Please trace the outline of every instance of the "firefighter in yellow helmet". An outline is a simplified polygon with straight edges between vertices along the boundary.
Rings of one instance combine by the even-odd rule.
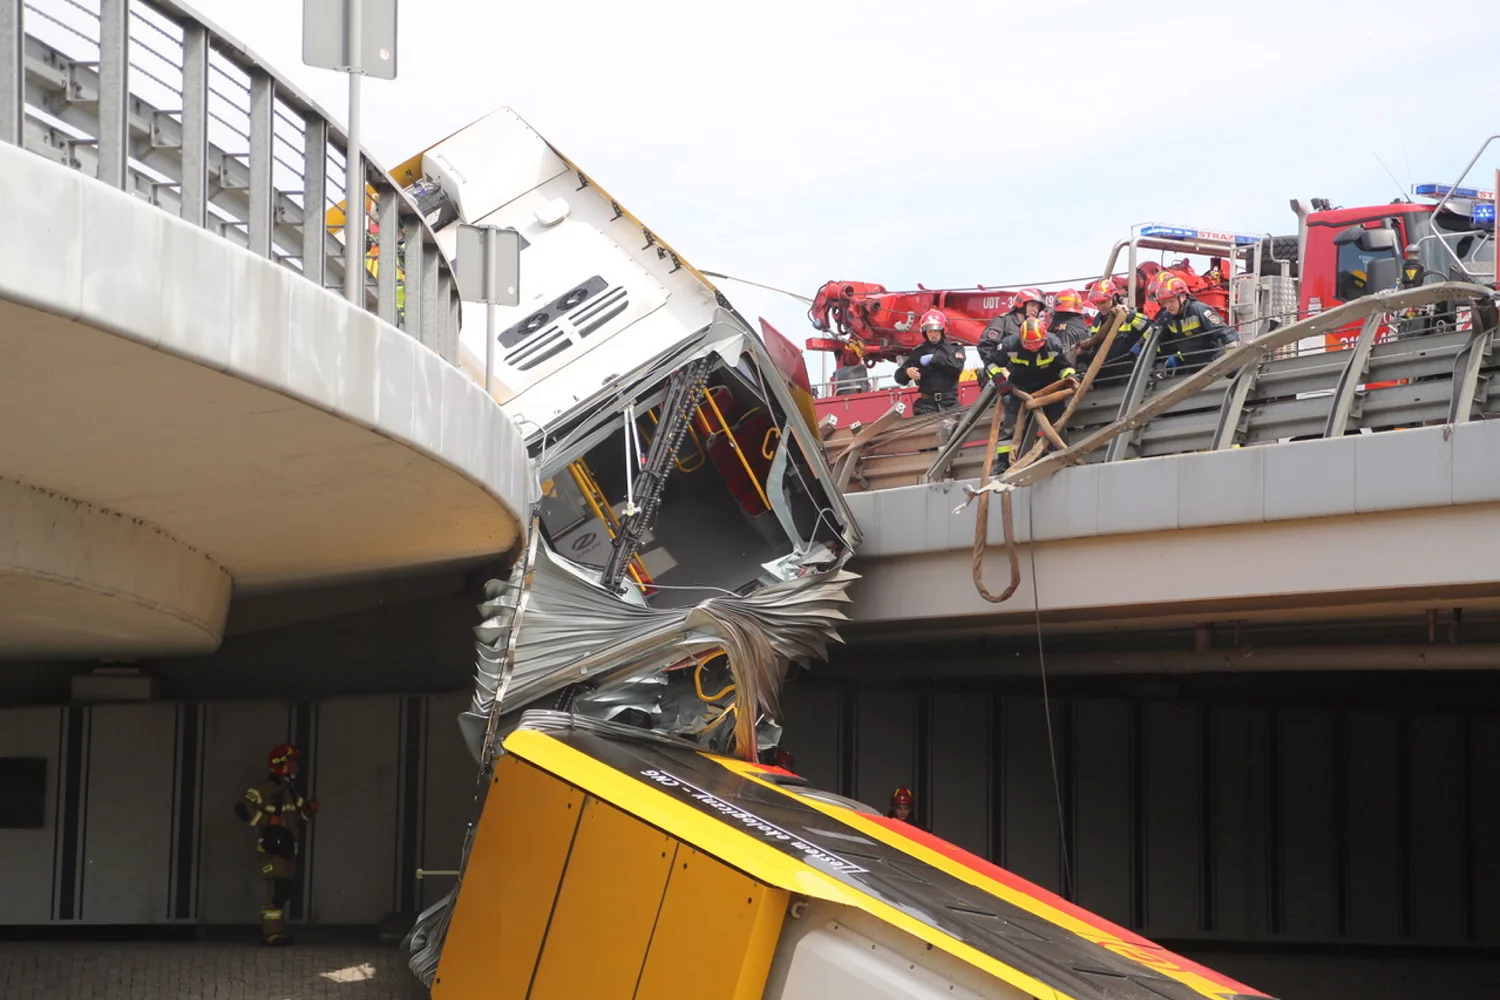
[[[256,857],[265,892],[260,918],[262,940],[265,945],[280,946],[292,944],[291,938],[283,932],[285,909],[293,894],[296,861],[299,851],[302,824],[310,822],[318,807],[317,799],[305,800],[295,789],[300,750],[293,745],[281,744],[270,750],[267,776],[264,780],[250,787],[234,808],[237,817],[257,830]]]

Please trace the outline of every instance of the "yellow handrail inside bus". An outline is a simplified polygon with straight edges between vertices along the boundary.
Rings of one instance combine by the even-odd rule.
[[[779,427],[771,426],[767,431],[763,439],[761,453],[764,459],[771,460],[774,458],[774,451],[771,446],[771,441],[773,436],[779,440],[781,433]]]
[[[770,509],[769,499],[751,466],[745,456],[722,413],[714,400],[711,392],[705,390],[704,395],[705,400],[713,411],[722,429],[750,479],[754,485],[767,510]]]
[[[610,539],[615,539],[618,522],[613,511],[604,500],[602,493],[583,459],[578,459],[568,465],[568,470],[594,516],[603,524]],[[644,581],[647,576],[643,562],[638,555],[633,556],[626,568],[639,589],[644,593],[646,586]]]

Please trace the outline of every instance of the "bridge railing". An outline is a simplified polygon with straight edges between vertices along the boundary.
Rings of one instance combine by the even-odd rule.
[[[1500,419],[1500,394],[1490,390],[1500,366],[1494,352],[1497,326],[1493,303],[1472,306],[1470,299],[1456,293],[1453,300],[1395,312],[1380,311],[1381,299],[1372,297],[1351,341],[1339,349],[1286,355],[1278,348],[1140,420],[1101,447],[1077,457],[1079,463],[1107,462],[1442,424],[1458,424],[1473,419]],[[888,425],[855,446],[857,427],[838,427],[824,439],[831,455],[855,451],[847,481],[851,490],[873,490],[947,478],[968,479],[981,475],[991,422],[987,412],[969,406],[955,414],[911,418]],[[1154,343],[1137,357],[1103,369],[1065,431],[1068,442],[1077,442],[1130,417],[1188,377],[1162,370]],[[1212,348],[1195,357],[1186,351],[1184,371],[1206,366],[1218,352]],[[957,420],[951,432],[942,425]]]
[[[364,246],[345,246],[341,207],[347,147],[345,132],[324,110],[237,41],[176,0],[0,0],[0,139],[72,167],[293,270],[324,288],[341,290],[346,267],[363,268],[363,307],[456,362],[460,310],[453,270],[417,206],[388,173],[364,156],[357,167],[366,175],[369,238]]]

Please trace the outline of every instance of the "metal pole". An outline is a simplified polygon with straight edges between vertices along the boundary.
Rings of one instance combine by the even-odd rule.
[[[484,387],[487,395],[493,395],[492,387],[496,336],[498,289],[491,287],[495,280],[495,269],[497,254],[497,229],[490,225],[485,232],[485,294],[487,317],[486,328],[485,375]]]
[[[0,0],[0,141],[22,146],[24,140],[25,106],[25,75],[24,66],[25,44],[25,9],[23,0]]]
[[[363,308],[365,240],[364,175],[360,141],[361,55],[361,0],[347,0],[347,33],[345,43],[345,58],[349,82],[345,193],[345,294],[348,301]]]

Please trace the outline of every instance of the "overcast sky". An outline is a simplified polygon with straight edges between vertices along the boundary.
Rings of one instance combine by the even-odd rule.
[[[890,288],[974,286],[1098,274],[1112,243],[1143,221],[1257,232],[1295,232],[1288,198],[1322,196],[1345,206],[1389,201],[1401,192],[1375,158],[1377,153],[1400,183],[1451,180],[1495,126],[1493,74],[1500,22],[1491,0],[1457,0],[1425,7],[1388,0],[1261,0],[1256,5],[992,0],[764,0],[730,5],[682,0],[507,2],[408,0],[401,5],[398,79],[365,83],[365,144],[381,163],[392,166],[499,106],[509,105],[695,265],[810,295],[828,279],[874,280]],[[193,0],[199,11],[287,75],[340,119],[346,111],[344,78],[300,63],[301,0]],[[809,334],[803,304],[726,282],[722,289],[751,321],[762,314],[799,342]],[[1500,165],[1500,145],[1470,180]]]

